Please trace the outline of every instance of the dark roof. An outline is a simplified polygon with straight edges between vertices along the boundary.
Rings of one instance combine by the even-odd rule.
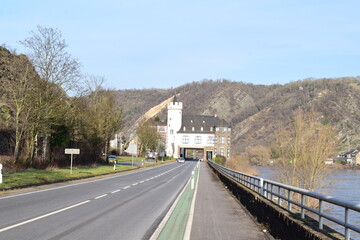
[[[230,127],[230,124],[226,121],[217,117],[213,116],[197,115],[183,115],[182,118],[182,125],[179,131],[177,132],[182,133],[188,132],[195,133],[208,133],[213,132],[215,131],[214,127]],[[192,131],[192,127],[194,127],[194,131]],[[203,131],[201,131],[201,127],[203,127]],[[184,126],[185,128],[187,130],[184,130]],[[213,128],[212,130],[211,132],[211,128]]]

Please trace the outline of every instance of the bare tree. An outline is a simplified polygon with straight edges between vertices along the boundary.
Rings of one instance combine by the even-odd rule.
[[[277,166],[279,171],[279,175],[281,182],[314,191],[318,189],[323,179],[328,175],[328,171],[326,171],[324,163],[327,158],[334,153],[338,142],[336,138],[334,128],[330,125],[323,125],[318,119],[318,115],[313,109],[309,112],[305,112],[302,110],[298,110],[295,114],[293,122],[289,129],[287,129],[280,131],[276,139],[276,146],[277,154],[279,157]]]
[[[80,74],[80,65],[78,61],[72,58],[70,54],[66,50],[67,45],[59,30],[42,26],[37,26],[37,31],[30,32],[31,36],[23,41],[20,41],[29,51],[28,55],[30,60],[42,79],[46,82],[43,94],[39,94],[38,102],[41,102],[43,113],[43,140],[43,151],[42,156],[44,161],[47,155],[48,137],[51,132],[52,119],[57,119],[53,117],[57,113],[59,101],[55,101],[58,99],[62,100],[67,97],[66,92],[75,87],[79,80]],[[41,132],[36,132],[34,136],[38,136]],[[60,115],[64,113],[61,110]]]
[[[161,140],[161,135],[157,132],[156,127],[151,125],[150,121],[146,121],[139,126],[137,130],[137,135],[140,147],[139,151],[141,155],[147,149],[156,149],[156,148],[158,144],[159,140]]]

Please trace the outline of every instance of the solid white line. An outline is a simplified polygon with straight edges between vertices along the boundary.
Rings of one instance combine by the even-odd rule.
[[[196,186],[190,208],[190,210],[186,227],[184,235],[183,240],[189,240],[190,238],[192,226],[194,214],[195,204],[198,187],[199,178],[200,172],[200,162],[198,162],[198,170]]]
[[[93,198],[95,199],[99,199],[104,197],[108,195],[109,194],[104,194],[102,195],[101,195],[97,197]]]
[[[13,228],[20,227],[18,226],[24,225],[28,223],[33,222],[46,217],[62,212],[70,209],[87,203],[91,201],[89,200],[83,202],[64,208],[50,213],[31,219],[17,224],[4,228],[0,229],[0,232],[3,232],[9,230]]]
[[[116,190],[110,193],[116,193],[122,190],[119,189],[117,190]]]
[[[123,189],[127,189],[131,187],[129,186],[125,186],[127,187],[123,187]]]

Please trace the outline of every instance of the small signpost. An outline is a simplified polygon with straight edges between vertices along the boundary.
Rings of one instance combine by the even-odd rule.
[[[70,174],[72,174],[73,159],[73,155],[76,154],[80,154],[80,149],[68,148],[65,149],[65,154],[70,154],[71,156],[71,163],[70,170]]]
[[[128,152],[132,155],[132,167],[133,165],[133,159],[134,155],[137,155],[137,144],[129,144],[128,148]]]
[[[2,164],[0,164],[0,184],[2,184]]]

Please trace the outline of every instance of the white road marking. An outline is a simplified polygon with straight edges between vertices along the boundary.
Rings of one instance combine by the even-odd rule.
[[[95,199],[99,199],[104,197],[108,195],[109,194],[104,194],[102,195],[101,195],[97,197],[93,198]]]
[[[136,183],[132,184],[132,186],[135,186],[139,184],[140,183]]]
[[[144,183],[144,181],[140,181],[139,183],[142,184],[140,183]]]
[[[144,181],[149,181],[151,179],[147,179]]]
[[[28,220],[17,224],[0,229],[0,232],[3,232],[20,226],[29,223],[33,222],[46,217],[59,213],[76,207],[87,203],[91,201],[90,200],[86,200],[88,201],[81,202],[77,204],[61,209],[44,215]]]
[[[112,193],[116,193],[122,190],[119,189],[117,190],[110,192]]]
[[[129,186],[125,186],[127,187],[123,187],[123,189],[127,189],[131,187]]]

